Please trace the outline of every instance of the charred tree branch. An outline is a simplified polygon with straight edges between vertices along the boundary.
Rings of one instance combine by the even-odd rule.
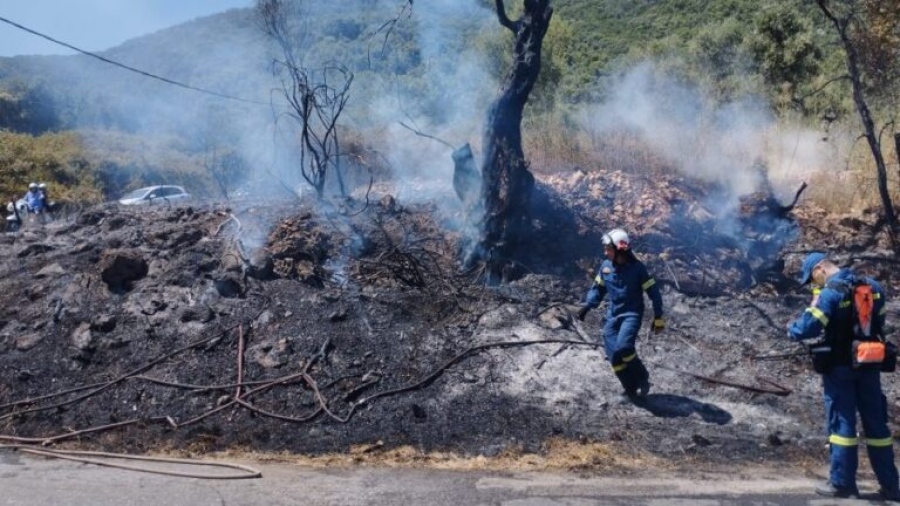
[[[699,379],[712,383],[728,386],[758,393],[767,393],[782,396],[786,396],[793,392],[792,390],[776,384],[769,379],[764,381],[774,386],[770,387],[743,384],[732,381],[703,375],[686,371],[660,364],[655,364],[657,367],[693,377]]]

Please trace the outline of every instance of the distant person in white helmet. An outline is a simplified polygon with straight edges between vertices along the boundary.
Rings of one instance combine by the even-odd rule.
[[[44,211],[44,200],[37,183],[31,182],[24,197],[28,212],[37,214]]]
[[[55,208],[55,203],[50,200],[48,186],[46,183],[38,183],[38,190],[41,196],[42,201],[45,212],[50,213],[54,212]]]
[[[654,316],[652,331],[661,332],[665,326],[662,297],[659,287],[642,262],[638,260],[631,249],[628,235],[624,230],[616,228],[603,235],[603,241],[606,259],[602,264],[586,296],[584,304],[576,316],[583,321],[588,311],[598,306],[606,296],[610,300],[603,330],[603,337],[606,356],[623,387],[625,395],[633,401],[646,397],[650,388],[649,373],[637,354],[636,343],[642,322],[645,305],[643,295],[645,291],[652,302]]]

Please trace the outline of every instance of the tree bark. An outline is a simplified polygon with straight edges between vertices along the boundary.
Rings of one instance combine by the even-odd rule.
[[[895,150],[896,158],[897,156],[898,165],[900,165],[900,133],[895,133],[894,136]],[[898,171],[898,174],[900,174],[900,171]]]
[[[473,258],[485,259],[487,280],[492,284],[509,280],[514,275],[520,240],[529,232],[529,209],[534,180],[524,156],[521,138],[521,123],[525,105],[539,75],[541,64],[541,48],[553,11],[549,0],[524,0],[524,12],[516,22],[507,17],[503,0],[495,0],[499,24],[515,33],[513,64],[502,85],[499,95],[490,106],[483,140],[482,181],[481,195],[483,204],[481,236]]]

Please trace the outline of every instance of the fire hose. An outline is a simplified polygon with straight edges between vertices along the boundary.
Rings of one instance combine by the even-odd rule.
[[[38,448],[28,445],[10,445],[4,444],[0,446],[0,450],[9,449],[30,454],[114,468],[180,477],[221,480],[258,478],[262,478],[262,473],[252,468],[238,464],[191,460],[187,459],[153,457],[102,452],[57,450]],[[110,462],[102,459],[118,459],[167,464],[175,464],[183,466],[197,466],[233,469],[240,472],[229,474],[206,474],[165,470]]]

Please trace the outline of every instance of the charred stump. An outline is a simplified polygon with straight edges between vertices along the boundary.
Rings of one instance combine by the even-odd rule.
[[[529,232],[529,209],[534,180],[524,156],[521,138],[521,124],[524,107],[540,72],[542,43],[553,13],[549,0],[524,0],[524,12],[516,22],[507,17],[503,0],[495,0],[499,23],[515,34],[513,64],[500,89],[500,93],[489,109],[483,141],[484,151],[481,174],[481,197],[483,208],[478,244],[467,262],[485,260],[488,283],[498,283],[512,278],[521,241]]]

